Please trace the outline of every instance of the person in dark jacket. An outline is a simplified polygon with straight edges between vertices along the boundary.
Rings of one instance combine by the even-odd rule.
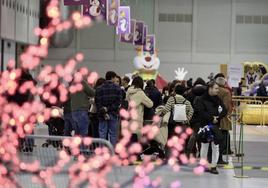
[[[218,96],[219,88],[218,84],[214,81],[210,81],[207,87],[207,91],[201,96],[196,98],[194,105],[196,122],[195,126],[199,126],[197,127],[202,128],[209,126],[212,133],[212,135],[209,140],[207,136],[207,140],[201,140],[201,158],[203,158],[207,159],[207,155],[209,146],[209,143],[211,143],[212,149],[212,160],[211,164],[210,173],[214,174],[218,174],[219,173],[216,168],[219,156],[219,144],[222,138],[222,137],[219,130],[219,123],[222,118],[226,116],[227,112],[226,108],[223,103],[219,98]]]
[[[32,102],[34,101],[34,96],[30,90],[25,91],[27,92],[22,93],[20,92],[20,88],[27,82],[32,82],[33,85],[36,85],[37,83],[30,73],[29,70],[25,69],[20,69],[21,73],[21,74],[16,80],[18,85],[14,93],[15,94],[12,94],[6,93],[6,99],[8,102],[9,103],[13,103],[19,105],[17,106],[22,106],[27,102],[31,103]],[[28,151],[32,152],[33,151],[34,139],[28,138],[24,138],[26,139],[19,139],[20,145],[20,150],[28,152]]]
[[[99,122],[98,118],[97,109],[95,101],[95,96],[91,98],[90,101],[91,104],[89,114],[91,126],[89,127],[92,129],[89,129],[89,136],[96,138],[99,138]],[[94,88],[94,90],[95,90],[102,85],[105,81],[105,79],[101,77],[96,81]]]
[[[189,157],[191,153],[192,154],[196,157],[199,157],[195,155],[199,152],[196,151],[200,151],[201,146],[201,142],[197,141],[196,139],[196,135],[198,131],[199,127],[194,125],[197,123],[198,123],[198,118],[194,117],[198,114],[194,113],[193,117],[190,122],[191,127],[193,130],[193,134],[190,136],[186,151],[186,152]],[[186,99],[190,101],[191,105],[194,106],[194,101],[196,98],[197,97],[201,96],[207,91],[207,87],[205,82],[201,77],[197,78],[193,85],[193,86],[188,94],[185,95]]]
[[[205,93],[207,86],[206,88],[206,84],[205,81],[201,78],[200,77],[194,82],[193,86],[187,94],[185,95],[186,99],[190,101],[193,106],[194,100],[197,97],[195,96],[200,96]]]
[[[118,122],[119,110],[122,103],[122,89],[117,85],[114,82],[116,78],[116,73],[112,71],[108,71],[105,76],[106,80],[101,86],[96,89],[95,96],[95,101],[97,109],[97,111],[99,119],[99,134],[100,138],[105,139],[107,139],[107,134],[110,141],[114,148],[117,142],[117,138]]]
[[[59,81],[55,87],[53,87],[49,86],[52,84],[48,83],[43,86],[44,92],[45,93],[49,92],[50,93],[50,97],[56,97],[56,100],[51,102],[49,99],[45,99],[44,95],[40,95],[40,100],[45,104],[46,108],[54,109],[57,108],[61,108],[62,104],[63,104],[60,100],[60,93],[59,86],[60,88],[60,84]],[[65,123],[63,118],[59,116],[50,116],[50,117],[45,123],[48,127],[48,131],[49,135],[53,135],[62,136],[64,135],[64,125]],[[56,74],[55,71],[54,73],[50,73],[52,74]]]
[[[150,108],[145,107],[144,110],[144,120],[152,120],[153,117],[155,113],[155,109],[162,104],[162,99],[161,92],[155,87],[155,83],[154,80],[149,80],[145,83],[147,84],[145,88],[145,93],[153,102],[153,106],[154,107]]]

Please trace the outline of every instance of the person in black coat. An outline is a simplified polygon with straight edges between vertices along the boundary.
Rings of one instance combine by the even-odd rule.
[[[193,85],[193,87],[184,94],[186,95],[184,95],[187,100],[191,102],[192,106],[194,102],[194,99],[198,96],[200,96],[204,94],[207,88],[206,86],[206,82],[201,78],[199,78],[201,77],[197,78]]]
[[[190,154],[192,154],[196,157],[199,157],[195,155],[199,152],[196,151],[200,151],[201,146],[201,142],[196,140],[196,135],[198,131],[199,127],[194,125],[199,122],[198,118],[194,117],[198,114],[194,113],[193,117],[190,122],[190,125],[194,132],[194,133],[190,136],[189,141],[187,145],[186,152],[189,158]],[[206,82],[201,78],[199,78],[201,77],[197,78],[189,92],[186,93],[185,96],[186,99],[191,102],[191,104],[194,108],[194,102],[196,98],[203,95],[207,90]]]
[[[225,116],[226,116],[227,112],[226,108],[223,103],[218,97],[217,95],[219,91],[219,87],[215,81],[212,81],[208,83],[207,87],[207,91],[201,96],[196,98],[194,102],[195,116],[194,115],[195,120],[192,121],[196,123],[193,125],[196,129],[199,128],[203,128],[209,126],[209,132],[212,134],[209,138],[207,135],[206,139],[202,139],[201,142],[201,158],[207,158],[208,149],[209,147],[209,143],[211,143],[212,149],[212,159],[210,172],[214,174],[218,174],[216,167],[218,161],[219,155],[219,144],[222,138],[222,135],[220,134],[219,127],[219,123],[221,119]],[[199,132],[200,134],[200,129]]]
[[[144,110],[144,120],[152,120],[152,119],[155,114],[155,109],[162,104],[162,96],[161,92],[157,89],[155,85],[155,81],[153,80],[149,80],[145,83],[147,84],[145,88],[145,93],[153,102],[153,106],[154,107],[150,108],[145,107]]]

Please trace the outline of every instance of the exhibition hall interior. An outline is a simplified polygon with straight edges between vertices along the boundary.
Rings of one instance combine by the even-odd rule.
[[[207,188],[261,188],[268,187],[268,0],[17,0],[0,0],[0,65],[0,187],[7,188],[81,188],[188,188],[192,187]]]

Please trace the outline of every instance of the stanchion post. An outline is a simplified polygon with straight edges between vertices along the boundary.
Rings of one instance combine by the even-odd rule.
[[[228,129],[227,132],[228,130],[227,135],[227,140],[226,143],[227,145],[226,149],[227,147],[226,151],[227,149],[226,154],[226,160],[229,164],[229,152],[231,149],[229,147],[229,139],[230,137]]]
[[[244,138],[243,136],[244,132],[243,129],[244,125],[243,122],[241,122],[240,127],[240,136],[239,143],[240,141],[239,145],[241,145],[241,148],[239,150],[241,149],[241,153],[240,153],[241,155],[237,157],[241,157],[241,171],[240,175],[234,175],[234,177],[239,178],[249,178],[249,176],[245,176],[244,173],[244,155],[243,142]]]
[[[235,155],[237,155],[237,150],[236,135],[236,127],[237,119],[236,121],[237,117],[236,119],[237,113],[236,115],[236,110],[235,108],[235,112],[232,116],[232,118],[233,122],[232,120],[233,128],[233,137],[234,141]]]

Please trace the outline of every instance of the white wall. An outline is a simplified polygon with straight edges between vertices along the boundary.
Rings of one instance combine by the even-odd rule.
[[[16,56],[15,58],[16,48],[16,43],[14,41],[8,40],[4,40],[3,43],[3,47],[2,45],[3,51],[3,70],[6,70],[8,62],[10,61],[8,60],[15,60]]]
[[[149,24],[150,32],[156,33],[157,47],[160,50],[159,55],[161,60],[160,73],[168,80],[174,79],[174,70],[178,67],[185,67],[189,72],[187,78],[191,77],[195,78],[199,76],[206,78],[210,72],[219,72],[219,64],[240,63],[246,60],[261,61],[268,63],[268,24],[237,24],[236,19],[237,15],[245,15],[268,16],[268,0],[163,0],[125,0],[126,4],[130,4],[133,18],[144,20]],[[103,75],[108,70],[113,70],[121,74],[134,71],[132,60],[135,55],[134,46],[119,43],[113,27],[109,27],[104,23],[94,25],[92,28],[85,29],[76,32],[75,44],[67,49],[51,49],[48,60],[43,62],[49,64],[62,63],[67,58],[77,51],[81,51],[85,53],[86,58],[83,64]],[[160,13],[165,14],[173,14],[190,15],[192,21],[159,22],[158,17]]]
[[[0,30],[1,48],[3,49],[3,53],[1,55],[1,66],[5,71],[7,63],[11,59],[18,59],[16,52],[16,43],[31,44],[38,44],[38,37],[35,36],[33,32],[34,28],[39,26],[39,18],[40,0],[0,0]]]
[[[0,3],[0,18],[1,16],[0,23],[1,27],[0,28],[0,34],[1,38],[6,39],[12,40],[17,42],[26,43],[36,44],[38,42],[37,37],[33,34],[33,30],[34,28],[39,26],[39,8],[40,0],[1,0]]]

